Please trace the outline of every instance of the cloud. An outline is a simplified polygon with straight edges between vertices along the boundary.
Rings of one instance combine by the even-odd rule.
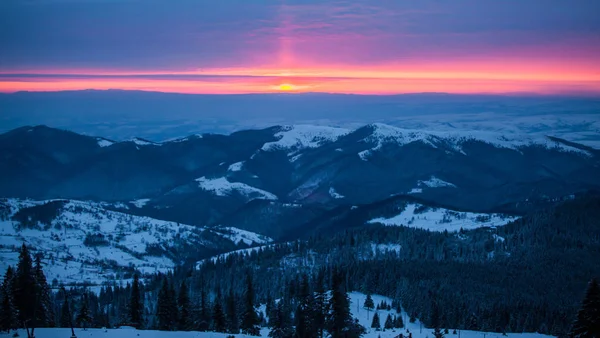
[[[584,70],[590,74],[600,74],[600,66],[594,64],[600,57],[600,22],[596,15],[600,10],[600,2],[593,0],[579,0],[576,6],[562,0],[513,0],[493,1],[471,0],[436,1],[348,0],[343,1],[303,0],[256,1],[238,0],[215,1],[210,0],[40,0],[32,1],[0,0],[0,72],[43,73],[58,73],[62,71],[99,74],[111,71],[175,73],[198,70],[227,69],[273,69],[295,71],[306,69],[380,69],[387,67],[390,72],[408,68],[418,71],[447,67],[446,72],[476,64],[480,72],[500,72],[499,63],[519,65],[508,70],[544,67],[548,73],[557,74]]]

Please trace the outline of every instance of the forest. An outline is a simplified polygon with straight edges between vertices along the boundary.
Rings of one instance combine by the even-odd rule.
[[[530,214],[505,226],[448,233],[373,224],[344,230],[333,235],[317,233],[306,240],[280,243],[249,249],[178,267],[172,273],[136,276],[123,285],[116,283],[95,287],[50,287],[44,277],[41,253],[31,257],[30,249],[23,244],[17,266],[6,271],[1,291],[0,325],[5,330],[16,327],[112,327],[126,325],[143,329],[215,331],[219,332],[257,334],[260,327],[270,327],[272,337],[319,337],[327,333],[332,337],[358,337],[365,331],[350,316],[347,292],[353,291],[384,295],[394,300],[391,304],[365,304],[365,307],[387,307],[408,312],[411,322],[418,318],[442,336],[447,330],[462,329],[497,332],[537,332],[561,336],[589,337],[590,332],[598,335],[600,296],[595,278],[600,275],[600,197],[591,193]],[[403,326],[401,316],[373,320],[381,329]],[[265,311],[257,311],[262,304]]]

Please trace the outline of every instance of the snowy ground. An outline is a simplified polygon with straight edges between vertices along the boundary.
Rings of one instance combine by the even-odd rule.
[[[475,228],[501,226],[518,219],[515,217],[497,214],[486,214],[467,212],[460,212],[441,208],[425,207],[422,205],[416,203],[412,204],[408,204],[405,209],[395,216],[388,218],[377,218],[369,221],[368,223],[378,223],[390,226],[398,226],[402,225],[410,227],[425,229],[432,231],[442,231],[446,230],[451,232],[458,231],[462,228],[466,230]]]
[[[58,280],[67,283],[83,283],[100,284],[108,280],[120,279],[123,272],[132,266],[143,273],[164,272],[173,268],[175,264],[173,260],[152,249],[159,248],[176,248],[181,241],[197,247],[214,245],[201,235],[207,231],[220,236],[236,244],[242,242],[248,244],[266,244],[272,241],[270,238],[233,227],[218,229],[199,227],[106,210],[101,203],[68,200],[50,224],[39,224],[33,228],[20,228],[19,223],[12,220],[0,220],[0,273],[4,272],[9,265],[15,266],[18,260],[18,250],[23,243],[27,243],[35,253],[42,252],[44,256],[42,261],[48,281]],[[43,204],[49,201],[37,201],[13,199],[0,200],[0,206],[9,208],[9,218],[22,209]],[[98,245],[85,244],[88,236],[94,236],[103,242]]]
[[[216,196],[226,196],[230,194],[234,191],[236,191],[241,194],[250,198],[266,199],[271,200],[277,200],[277,196],[269,192],[238,182],[229,182],[227,178],[223,177],[210,179],[205,177],[196,179],[201,189],[213,192]]]
[[[370,328],[371,323],[374,312],[373,310],[368,311],[362,307],[367,295],[357,292],[353,292],[349,294],[351,302],[351,311],[354,317],[358,318],[361,325],[367,327],[367,334],[362,337],[368,338],[390,338],[395,337],[402,333],[406,337],[409,331],[412,333],[413,338],[433,338],[432,330],[424,327],[418,319],[415,323],[409,323],[408,315],[404,312],[397,314],[395,310],[390,311],[382,310],[377,311],[381,319],[382,326],[388,314],[398,315],[402,315],[406,328],[383,331],[379,331]],[[96,329],[91,329],[84,331],[81,329],[76,329],[76,335],[80,338],[102,337],[119,338],[139,337],[144,338],[191,338],[195,337],[202,338],[226,338],[228,334],[208,332],[169,332],[145,330],[121,329],[112,329],[108,330]],[[460,331],[460,336],[452,334],[452,328],[450,328],[450,333],[445,337],[452,338],[546,338],[551,336],[534,333],[509,333],[506,337],[499,333],[495,333],[474,331]],[[68,338],[71,334],[70,329],[36,329],[36,338]],[[391,304],[391,299],[377,295],[371,295],[375,304],[379,304],[383,300]],[[261,337],[268,337],[268,331],[266,328],[261,331]],[[19,331],[20,337],[26,337],[25,331]],[[239,334],[234,337],[250,337],[248,336]],[[0,334],[0,337],[11,337],[6,334]]]

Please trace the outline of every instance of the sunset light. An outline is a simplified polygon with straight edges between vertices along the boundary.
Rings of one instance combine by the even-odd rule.
[[[105,5],[107,16],[95,19],[94,2],[83,6],[75,17],[88,17],[93,19],[71,22],[69,2],[49,2],[43,7],[0,4],[0,13],[30,13],[22,19],[7,17],[6,38],[0,58],[0,92],[112,89],[208,94],[311,92],[366,94],[393,94],[423,92],[486,94],[524,93],[600,95],[600,27],[595,16],[575,6],[557,2],[555,6],[513,7],[503,1],[485,6],[483,2],[470,5],[447,3],[377,2],[347,6],[337,3],[295,3],[273,4],[246,2],[216,10],[209,2],[199,2],[180,12],[178,5],[164,9],[174,16],[163,16],[153,12],[133,21],[126,14],[136,10],[128,1],[111,1]],[[201,20],[181,13],[212,13]],[[49,30],[42,24],[36,25],[36,21],[51,22],[56,26]],[[139,28],[149,23],[151,33]]]
[[[295,90],[295,88],[292,84],[284,83],[279,85],[279,90],[284,91],[291,91]]]

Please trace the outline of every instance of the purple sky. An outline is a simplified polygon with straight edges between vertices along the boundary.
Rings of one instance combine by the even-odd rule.
[[[290,1],[210,0],[1,0],[0,5],[0,73],[0,91],[65,89],[94,88],[101,83],[128,89],[151,82],[160,90],[190,92],[190,78],[176,82],[142,76],[146,73],[186,76],[200,73],[217,77],[232,75],[215,82],[231,81],[228,89],[202,84],[198,92],[259,92],[286,87],[320,91],[361,92],[360,87],[395,88],[397,92],[410,91],[409,81],[415,80],[415,89],[462,88],[467,92],[481,84],[500,91],[511,91],[512,86],[497,81],[522,81],[514,86],[514,91],[565,91],[600,92],[600,0],[470,0]],[[127,80],[98,80],[97,75],[127,74]],[[95,75],[82,79],[74,79],[66,74]],[[346,83],[330,80],[345,77]],[[56,74],[51,80],[42,74]],[[35,74],[27,78],[15,74]],[[247,81],[246,76],[261,77]],[[391,80],[386,74],[397,73]]]

